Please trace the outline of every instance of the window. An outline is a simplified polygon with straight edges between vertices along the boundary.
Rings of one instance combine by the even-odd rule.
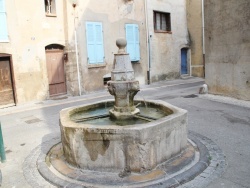
[[[8,37],[7,22],[5,7],[5,5],[4,0],[0,0],[0,42],[7,42],[9,41]]]
[[[171,20],[170,13],[166,13],[158,12],[154,11],[154,28],[155,32],[166,32],[170,33],[171,31]]]
[[[140,52],[139,35],[139,28],[137,24],[126,24],[126,35],[127,45],[126,50],[127,48],[127,53],[129,53],[131,61],[139,61],[140,59]]]
[[[46,15],[51,16],[49,15],[54,15],[55,17],[56,13],[56,5],[55,0],[44,0],[45,6],[45,11]]]
[[[100,64],[104,63],[104,55],[103,38],[102,23],[98,22],[86,22],[86,33],[87,43],[87,47],[88,63],[91,64]]]

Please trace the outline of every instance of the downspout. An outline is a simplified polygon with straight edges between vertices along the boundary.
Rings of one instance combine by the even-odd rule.
[[[202,0],[202,39],[203,47],[202,45],[203,51],[203,66],[204,78],[205,76],[205,33],[204,28],[205,30],[204,15],[204,0]]]
[[[78,85],[79,92],[79,96],[81,96],[81,87],[80,82],[81,84],[80,75],[79,65],[78,52],[78,48],[77,43],[78,45],[77,36],[76,26],[75,19],[76,19],[75,14],[75,9],[76,5],[74,2],[72,5],[74,9],[74,31],[75,47],[75,53],[76,59],[77,69]]]
[[[81,96],[81,92],[80,77],[79,65],[78,54],[78,49],[77,42],[78,44],[77,39],[77,37],[76,28],[74,32],[75,38],[75,50],[76,56],[77,70],[78,83],[79,91],[79,96]]]
[[[145,12],[146,26],[146,32],[147,40],[146,44],[148,59],[147,57],[148,61],[147,73],[147,77],[148,85],[150,84],[150,77],[151,63],[151,59],[150,44],[150,38],[149,34],[148,21],[148,15],[147,10],[148,12],[147,5],[147,0],[143,1],[145,2],[144,5]]]

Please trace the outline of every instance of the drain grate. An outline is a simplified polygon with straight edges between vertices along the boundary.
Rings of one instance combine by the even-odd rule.
[[[29,116],[21,118],[23,122],[28,123],[26,124],[31,124],[39,122],[43,121],[42,120],[34,116]]]
[[[30,124],[36,123],[39,122],[43,121],[37,118],[33,118],[35,119],[26,120],[25,123]]]
[[[198,97],[198,95],[192,94],[190,95],[184,96],[184,98],[194,98]]]

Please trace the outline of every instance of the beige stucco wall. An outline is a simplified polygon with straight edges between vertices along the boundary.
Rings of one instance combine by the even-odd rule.
[[[65,45],[64,39],[65,37],[63,7],[63,1],[57,1],[56,7],[57,11],[57,17],[46,17],[45,14],[44,1],[25,0],[25,4],[23,1],[5,0],[7,16],[7,22],[9,38],[9,42],[0,44],[0,53],[6,53],[12,55],[14,76],[17,102],[19,104],[31,101],[37,101],[44,100],[48,95],[48,83],[45,54],[45,46],[54,43]]]
[[[245,100],[250,100],[250,31],[250,26],[249,22],[250,18],[250,4],[249,0],[240,0],[236,1],[232,0],[210,0],[205,2],[205,28],[206,70],[206,76],[205,80],[208,85],[209,91],[210,93],[223,95]]]
[[[187,23],[189,35],[190,42],[191,60],[191,75],[194,76],[200,77],[204,77],[204,72],[203,53],[202,32],[202,0],[188,0],[186,1],[187,11]]]
[[[99,90],[104,88],[103,81],[103,76],[110,73],[112,69],[114,55],[118,50],[115,44],[116,39],[120,37],[125,37],[125,24],[137,23],[139,27],[140,45],[140,61],[136,63],[132,63],[135,73],[136,79],[140,81],[140,84],[146,84],[149,58],[147,39],[147,32],[152,36],[150,39],[151,81],[177,78],[180,74],[181,58],[181,48],[189,46],[186,17],[186,7],[185,0],[178,0],[174,1],[168,0],[106,0],[82,0],[74,1],[78,4],[74,9],[71,1],[56,1],[56,17],[47,17],[45,14],[44,1],[36,1],[28,0],[24,3],[20,1],[10,0],[6,0],[7,23],[10,41],[6,43],[1,43],[0,48],[0,53],[12,54],[15,87],[17,103],[20,104],[35,101],[40,101],[49,98],[47,69],[46,65],[45,46],[52,44],[59,44],[65,46],[64,52],[68,54],[68,61],[65,62],[65,68],[67,88],[67,93],[73,95],[79,95],[76,60],[74,31],[76,30],[80,76],[80,86],[83,93]],[[90,67],[87,62],[86,21],[92,21],[101,22],[103,27],[104,48],[105,62],[103,66],[94,67]],[[167,12],[171,12],[171,22],[172,34],[154,33],[153,22],[153,10]],[[147,18],[148,20],[148,30],[147,27]],[[145,11],[145,7],[149,8]]]
[[[131,23],[138,24],[139,28],[140,42],[140,50],[141,60],[137,63],[133,63],[136,79],[140,80],[140,84],[144,84],[146,78],[147,60],[145,18],[144,1],[142,0],[133,1],[115,0],[105,0],[101,1],[97,0],[88,0],[84,1],[78,1],[76,8],[74,9],[68,1],[68,26],[69,30],[68,35],[68,43],[67,48],[69,56],[69,61],[66,68],[67,78],[67,83],[70,93],[74,95],[78,94],[78,84],[76,71],[77,71],[75,50],[74,25],[74,13],[76,18],[75,18],[79,56],[78,55],[79,61],[81,86],[82,92],[89,92],[105,88],[104,87],[103,80],[103,76],[111,72],[113,63],[114,55],[118,50],[115,43],[116,39],[120,37],[125,37],[125,23]],[[103,65],[92,67],[88,65],[87,58],[87,51],[86,30],[85,25],[87,21],[98,22],[102,22],[103,32],[105,62]]]
[[[147,0],[148,13],[148,27],[149,35],[151,35],[150,40],[150,52],[151,72],[150,70],[151,77],[151,81],[153,82],[161,80],[178,78],[180,76],[181,60],[181,48],[189,46],[188,39],[187,25],[186,16],[186,7],[185,0],[174,0],[176,1],[168,0]],[[172,34],[166,33],[154,33],[153,11],[167,12],[171,14],[171,26]]]

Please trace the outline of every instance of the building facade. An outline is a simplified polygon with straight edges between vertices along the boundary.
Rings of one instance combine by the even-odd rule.
[[[24,3],[20,1],[8,0],[0,0],[0,60],[1,86],[0,93],[1,97],[0,102],[0,106],[11,105],[17,103],[25,103],[30,101],[43,100],[48,96],[49,88],[46,61],[46,46],[53,44],[57,44],[61,46],[65,46],[65,30],[64,26],[65,20],[64,4],[61,0],[57,2],[57,9],[61,11],[54,10],[51,13],[51,10],[46,10],[46,6],[44,1],[34,1],[30,0]]]
[[[86,1],[78,1],[77,6],[72,6],[71,2],[67,0],[68,24],[67,49],[68,57],[68,61],[66,66],[67,84],[70,93],[75,95],[81,93],[99,90],[104,88],[104,82],[110,78],[110,73],[112,69],[113,65],[114,54],[119,50],[116,46],[116,39],[122,37],[127,39],[127,50],[130,54],[131,61],[135,72],[136,77],[143,85],[145,82],[147,54],[146,43],[146,31],[145,16],[144,1],[142,0],[133,1],[115,0],[105,0],[101,2],[97,0],[88,0]],[[76,64],[77,60],[79,63],[78,70]],[[77,76],[76,72],[79,71],[79,75]],[[78,53],[75,53],[77,49]]]
[[[48,0],[36,1],[28,0],[24,3],[12,0],[0,0],[0,76],[1,82],[0,93],[2,97],[0,101],[0,107],[48,99],[60,95],[80,95],[84,93],[104,89],[106,82],[110,79],[110,75],[113,65],[113,58],[118,49],[115,44],[116,39],[122,37],[127,39],[127,51],[130,55],[131,62],[135,72],[135,78],[143,84],[169,79],[174,79],[191,73],[191,57],[189,37],[187,28],[186,9],[185,0],[178,0],[174,1],[168,0],[102,0],[87,0],[83,1],[77,0]],[[37,8],[27,8],[27,4],[31,7]]]
[[[181,74],[182,75],[190,75],[190,49],[188,32],[187,28],[186,9],[186,1],[184,0],[168,1],[170,0],[156,1],[146,0],[147,14],[148,30],[148,34],[149,62],[149,73],[151,82],[154,82],[162,80],[179,78]]]
[[[189,40],[191,59],[190,75],[198,77],[204,77],[205,67],[205,50],[203,44],[204,35],[203,34],[204,29],[203,26],[204,21],[203,18],[203,6],[202,1],[205,1],[203,0],[188,0],[186,1],[187,13],[187,23],[189,38]]]
[[[223,95],[245,100],[250,100],[250,27],[250,4],[249,0],[240,0],[236,1],[230,0],[225,1],[223,0],[207,0],[205,3],[205,48],[206,54],[205,59],[206,65],[205,80],[208,85],[209,93]]]

